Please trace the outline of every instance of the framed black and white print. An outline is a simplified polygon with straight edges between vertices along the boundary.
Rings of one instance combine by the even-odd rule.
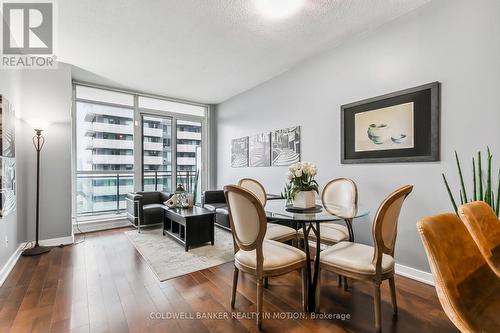
[[[240,138],[234,139],[232,140],[231,155],[231,166],[234,168],[248,167],[248,137],[244,137]]]
[[[14,110],[12,106],[6,98],[0,95],[0,155],[6,157],[15,157],[15,126],[16,118]]]
[[[440,108],[440,82],[434,82],[428,84],[380,96],[341,106],[341,160],[343,164],[356,163],[382,163],[439,161],[440,136],[439,132]]]
[[[15,158],[4,157],[0,157],[0,168],[1,172],[0,185],[1,186],[0,193],[0,218],[4,218],[11,213],[16,210],[16,171]]]
[[[249,136],[249,167],[266,167],[271,166],[271,155],[270,132]]]
[[[299,126],[273,131],[271,135],[272,155],[272,166],[288,166],[300,161],[300,126]]]

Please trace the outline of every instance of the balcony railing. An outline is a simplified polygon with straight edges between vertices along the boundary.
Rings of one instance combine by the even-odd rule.
[[[76,178],[77,196],[77,217],[90,217],[99,215],[122,214],[126,211],[126,194],[134,190],[133,182],[134,176],[133,172],[127,171],[85,171],[83,172],[77,172]],[[176,190],[172,188],[172,171],[145,171],[143,177],[143,191],[159,191],[172,192]],[[201,197],[201,189],[199,185],[199,172],[193,171],[177,171],[176,176],[177,184],[182,184],[186,190],[196,194],[195,198],[199,201]]]

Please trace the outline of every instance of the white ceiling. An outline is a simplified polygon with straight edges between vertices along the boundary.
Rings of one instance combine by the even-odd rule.
[[[431,0],[307,0],[305,7],[294,16],[278,20],[272,20],[260,14],[252,0],[86,0],[59,0],[58,56],[60,61],[67,62],[82,69],[74,72],[75,79],[96,81],[142,91],[207,103],[219,103],[261,83],[287,70],[302,60],[324,50],[338,45],[351,36],[370,30],[396,18],[424,4]]]

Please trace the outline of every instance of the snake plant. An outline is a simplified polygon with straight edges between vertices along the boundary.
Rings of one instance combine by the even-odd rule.
[[[457,166],[460,183],[460,188],[459,192],[460,204],[462,204],[477,200],[486,202],[495,212],[497,216],[499,216],[500,206],[500,168],[498,172],[498,183],[496,193],[494,193],[494,187],[492,179],[492,155],[488,146],[487,148],[486,165],[487,165],[486,176],[485,180],[483,176],[481,152],[478,152],[477,161],[473,156],[472,161],[473,185],[472,195],[468,196],[462,172],[462,168],[458,154],[455,150],[455,158]],[[451,202],[456,213],[458,213],[458,208],[457,203],[448,182],[446,176],[442,173],[443,180]]]

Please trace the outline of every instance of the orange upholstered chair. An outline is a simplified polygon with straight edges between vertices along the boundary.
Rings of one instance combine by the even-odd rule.
[[[480,332],[484,333],[491,332],[499,332],[500,324],[500,280],[490,268],[469,233],[465,226],[457,215],[452,213],[447,213],[421,219],[417,224],[429,261],[434,279],[437,292],[440,302],[446,314],[461,332]]]
[[[478,201],[466,204],[459,207],[459,215],[486,261],[500,279],[500,221],[491,207],[483,201]]]

